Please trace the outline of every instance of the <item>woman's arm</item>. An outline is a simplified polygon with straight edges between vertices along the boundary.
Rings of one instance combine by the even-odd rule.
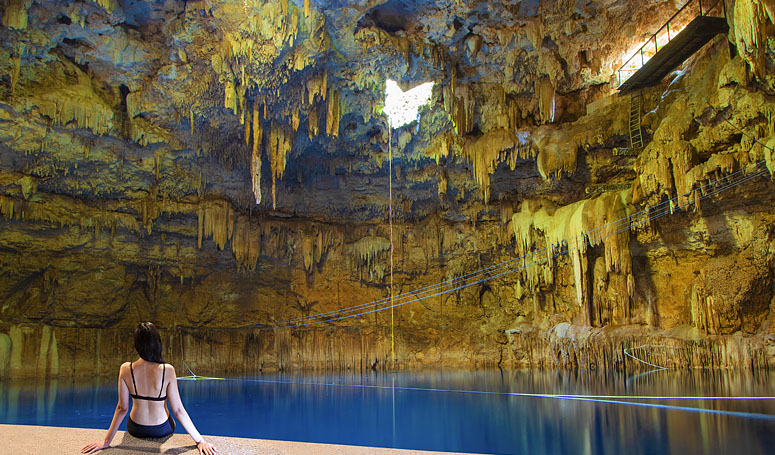
[[[167,373],[170,377],[170,381],[167,387],[167,399],[171,411],[180,423],[191,436],[199,449],[200,454],[213,455],[217,450],[202,437],[188,415],[184,407],[180,398],[175,371],[173,365],[167,365],[164,367],[170,369]]]
[[[125,362],[120,369],[118,383],[118,391],[119,399],[112,421],[105,439],[101,442],[94,442],[89,444],[82,449],[81,453],[92,453],[103,449],[109,447],[116,433],[119,426],[126,416],[129,410],[129,391],[122,378],[122,374],[127,367]]]

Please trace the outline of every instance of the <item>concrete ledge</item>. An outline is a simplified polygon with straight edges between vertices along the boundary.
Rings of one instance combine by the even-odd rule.
[[[90,442],[103,440],[106,430],[74,428],[18,425],[0,425],[0,438],[4,453],[44,454],[48,455],[61,454],[79,454],[81,449]],[[390,454],[403,455],[439,454],[444,452],[435,452],[323,444],[212,436],[205,437],[216,446],[219,455],[234,454],[327,454],[345,455],[366,454],[386,455]],[[137,439],[125,432],[119,431],[113,441],[113,446],[97,453],[107,455],[150,454],[198,455],[197,448],[188,434],[174,434],[167,438],[159,439]]]

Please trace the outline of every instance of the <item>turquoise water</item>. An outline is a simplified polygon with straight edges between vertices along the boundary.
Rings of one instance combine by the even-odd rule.
[[[614,454],[771,453],[775,444],[775,399],[703,400],[612,398],[565,398],[516,394],[546,394],[640,396],[730,396],[775,397],[775,390],[769,374],[661,371],[642,376],[607,375],[581,371],[523,371],[504,372],[496,371],[446,371],[324,375],[270,375],[222,380],[179,381],[185,407],[202,434],[327,443],[480,453],[581,454]],[[84,383],[59,380],[36,384],[28,382],[0,382],[0,423],[108,428],[117,400],[115,379]]]

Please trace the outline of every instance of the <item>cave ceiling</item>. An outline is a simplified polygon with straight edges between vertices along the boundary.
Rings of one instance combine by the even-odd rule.
[[[404,90],[429,80],[436,83],[430,104],[422,109],[420,121],[391,132],[394,160],[394,196],[398,218],[413,219],[436,213],[460,221],[492,209],[484,203],[526,195],[572,200],[584,187],[573,179],[550,180],[536,164],[535,147],[541,125],[574,121],[588,102],[610,92],[610,78],[624,55],[677,8],[671,1],[625,1],[363,1],[44,1],[8,0],[3,3],[0,54],[0,164],[4,193],[26,199],[70,198],[108,210],[141,211],[126,201],[224,199],[241,212],[335,220],[376,220],[386,216],[388,130],[382,108],[386,78],[396,79]],[[523,151],[509,160],[491,160],[483,169],[472,152],[483,138]]]

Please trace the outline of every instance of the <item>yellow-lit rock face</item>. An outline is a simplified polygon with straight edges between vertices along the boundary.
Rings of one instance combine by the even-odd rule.
[[[578,3],[570,10],[565,2],[417,2],[406,12],[398,2],[365,2],[263,1],[38,2],[6,0],[0,9],[0,377],[110,373],[132,353],[128,338],[138,321],[151,320],[161,326],[168,360],[188,363],[200,374],[253,374],[266,369],[312,368],[357,369],[391,367],[391,327],[395,327],[398,366],[624,366],[623,348],[660,345],[648,358],[665,366],[775,366],[773,151],[775,144],[775,27],[771,0],[728,1],[730,34],[717,37],[656,86],[642,91],[644,149],[630,150],[630,97],[616,95],[613,75],[623,60],[676,11],[673,2]],[[390,78],[403,90],[433,80],[431,102],[420,110],[419,121],[389,132],[383,111],[385,80]],[[336,321],[308,325],[306,317],[323,313]],[[390,300],[391,252],[395,312],[381,311]]]

